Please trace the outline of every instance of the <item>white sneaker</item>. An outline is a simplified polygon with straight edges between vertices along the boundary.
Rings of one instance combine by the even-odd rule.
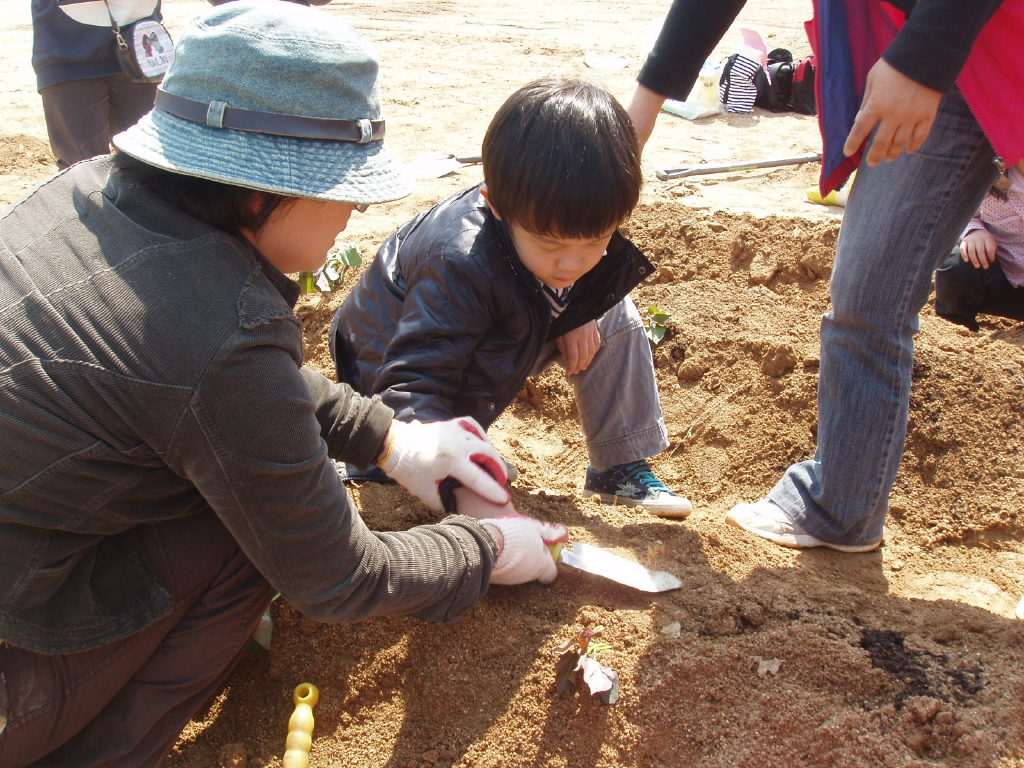
[[[1024,597],[1018,604],[1016,610],[1016,618],[1024,620]]]
[[[751,504],[741,503],[734,506],[726,515],[726,522],[783,546],[795,548],[827,547],[841,552],[854,553],[868,552],[878,548],[883,539],[865,545],[843,545],[826,542],[808,534],[778,505],[766,498]]]

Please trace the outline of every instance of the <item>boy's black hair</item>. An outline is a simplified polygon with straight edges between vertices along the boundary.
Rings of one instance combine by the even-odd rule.
[[[149,164],[115,149],[114,165],[130,183],[140,185],[175,208],[239,239],[244,239],[242,229],[257,234],[275,211],[285,205],[290,205],[296,198],[265,192],[261,192],[229,184],[173,172]]]
[[[609,92],[593,84],[576,79],[545,78],[528,84],[511,95],[493,117],[483,140],[482,161],[489,199],[504,223],[513,223],[534,234],[570,238],[599,237],[621,223],[638,203],[642,179],[638,140],[626,111]]]

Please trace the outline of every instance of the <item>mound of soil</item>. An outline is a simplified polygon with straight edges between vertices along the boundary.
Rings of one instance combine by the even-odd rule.
[[[56,170],[55,161],[47,143],[35,137],[23,134],[0,135],[0,207],[5,207],[43,178]]]
[[[692,499],[698,511],[686,522],[668,522],[628,508],[603,506],[579,495],[586,460],[570,387],[557,371],[532,380],[492,431],[493,440],[521,473],[512,490],[522,512],[569,525],[572,539],[594,543],[683,578],[682,590],[651,596],[567,569],[552,586],[494,587],[476,609],[457,625],[435,626],[392,617],[349,626],[319,626],[280,601],[274,604],[275,638],[270,653],[250,656],[177,746],[171,768],[208,767],[226,744],[243,743],[253,766],[277,766],[294,685],[307,680],[322,687],[312,765],[467,768],[471,766],[902,766],[1009,766],[1022,764],[1023,625],[1011,617],[1022,588],[1020,420],[1024,412],[1024,329],[996,320],[975,335],[925,313],[918,345],[907,450],[898,478],[885,546],[879,552],[853,556],[818,550],[795,552],[767,544],[722,523],[732,503],[762,497],[789,463],[813,455],[819,322],[829,303],[827,288],[838,223],[702,212],[666,201],[642,205],[629,224],[629,234],[656,262],[659,270],[635,294],[639,306],[655,305],[671,314],[667,335],[655,350],[657,370],[672,446],[652,462],[661,477]],[[620,703],[608,708],[585,692],[556,693],[553,646],[596,624],[612,647],[598,657],[621,676]],[[371,527],[394,531],[438,519],[397,487],[366,484],[353,492]],[[344,288],[331,297],[308,297],[301,307],[310,365],[331,374],[324,333]]]

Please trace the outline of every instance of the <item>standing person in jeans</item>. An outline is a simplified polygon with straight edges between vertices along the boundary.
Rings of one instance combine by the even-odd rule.
[[[910,14],[898,34],[869,72],[863,98],[843,151],[850,157],[869,139],[842,223],[831,283],[832,310],[822,320],[820,374],[818,392],[818,447],[813,459],[792,465],[764,500],[735,506],[727,515],[728,522],[789,548],[826,546],[845,552],[869,552],[881,543],[889,496],[903,452],[909,404],[914,335],[939,256],[947,254],[1000,172],[998,164],[1018,162],[1024,151],[1019,115],[1024,98],[1024,64],[1016,53],[1022,28],[1022,0],[1006,0],[995,18],[999,0],[924,0],[895,4]],[[649,136],[664,97],[685,98],[703,62],[743,5],[741,0],[707,3],[702,0],[676,0],[644,70],[628,110],[642,138]],[[970,108],[956,83],[967,62],[971,69],[960,82],[971,98]],[[833,74],[820,57],[819,82],[826,83]],[[1000,162],[987,135],[1000,146]]]
[[[230,673],[275,591],[314,620],[343,623],[377,615],[410,615],[429,621],[453,622],[473,607],[490,585],[554,580],[557,572],[547,545],[565,538],[565,528],[521,516],[479,521],[459,515],[396,534],[370,532],[350,499],[331,459],[382,465],[391,477],[439,511],[438,483],[451,476],[497,505],[508,501],[500,457],[472,419],[394,425],[391,408],[302,367],[302,327],[292,310],[300,289],[284,274],[319,268],[354,209],[402,198],[411,186],[384,145],[377,60],[357,31],[324,12],[289,3],[237,0],[192,21],[152,112],[114,140],[118,154],[81,162],[44,183],[0,217],[0,656],[0,767],[158,766],[191,716]]]
[[[115,53],[116,43],[111,27],[82,23],[69,16],[55,0],[32,0],[33,40],[32,62],[42,100],[49,141],[59,169],[65,168],[79,161],[108,153],[112,137],[133,125],[153,107],[157,84],[132,82],[123,71]],[[156,0],[154,10],[159,15],[160,1]]]

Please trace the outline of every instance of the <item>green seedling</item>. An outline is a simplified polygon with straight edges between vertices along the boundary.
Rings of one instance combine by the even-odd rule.
[[[316,289],[316,277],[314,272],[308,271],[299,272],[298,278],[301,294],[313,293]]]
[[[328,258],[323,267],[315,272],[300,272],[298,280],[302,293],[311,293],[317,290],[327,293],[331,292],[342,283],[345,273],[349,267],[362,265],[362,257],[356,245],[349,243],[343,245],[337,250],[329,254]]]
[[[656,345],[664,338],[667,329],[666,324],[670,317],[670,313],[659,309],[654,305],[650,305],[648,312],[648,317],[644,322],[645,333],[651,342]]]

